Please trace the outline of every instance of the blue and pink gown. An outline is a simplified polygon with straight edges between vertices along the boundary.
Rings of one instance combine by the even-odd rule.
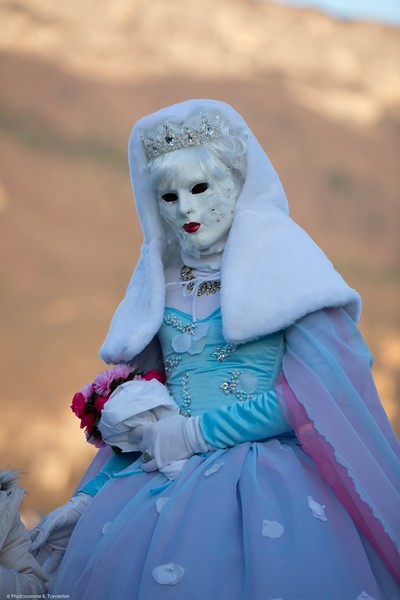
[[[51,593],[70,594],[70,600],[167,600],[376,600],[400,598],[393,575],[399,563],[393,524],[396,520],[395,487],[398,476],[397,442],[379,402],[370,373],[371,356],[355,324],[343,309],[326,309],[308,315],[289,328],[241,345],[228,344],[223,337],[220,308],[194,324],[190,315],[168,307],[159,335],[167,378],[167,386],[185,416],[199,416],[204,439],[216,450],[189,458],[178,478],[172,482],[159,472],[145,473],[140,470],[141,456],[134,454],[109,459],[112,468],[107,470],[108,449],[100,451],[80,488],[95,496],[75,527]],[[107,464],[100,476],[91,477],[103,462]]]

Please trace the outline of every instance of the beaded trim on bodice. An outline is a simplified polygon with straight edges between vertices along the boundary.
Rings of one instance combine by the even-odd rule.
[[[167,377],[167,386],[181,410],[181,414],[188,417],[232,402],[251,400],[254,396],[270,389],[280,368],[284,344],[283,331],[255,341],[240,345],[228,343],[223,337],[221,313],[219,308],[206,318],[193,322],[189,315],[178,310],[168,308],[159,334]]]

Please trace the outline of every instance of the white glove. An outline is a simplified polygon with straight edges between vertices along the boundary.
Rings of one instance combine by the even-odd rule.
[[[179,408],[169,393],[165,385],[161,384],[157,379],[149,380],[134,380],[118,386],[104,406],[98,427],[102,434],[102,438],[108,445],[117,446],[124,452],[137,451],[136,436],[132,435],[133,431],[139,426],[155,422],[159,419],[179,413]]]
[[[146,472],[163,469],[167,465],[179,460],[186,459],[197,453],[206,452],[213,449],[205,441],[200,429],[198,417],[192,417],[188,418],[180,415],[176,415],[171,417],[163,419],[153,424],[141,426],[137,427],[134,432],[139,450],[143,452],[145,457],[152,458],[140,466]]]
[[[45,542],[36,550],[31,552],[35,557],[37,561],[45,572],[50,582],[51,581],[60,564],[63,557],[71,535],[72,531],[68,531],[63,528],[59,528],[54,530],[49,538],[49,542]]]
[[[186,464],[188,459],[181,459],[183,460],[174,461],[163,467],[159,469],[160,473],[161,473],[168,479],[172,481],[177,479]]]
[[[46,569],[47,573],[52,573],[57,567],[60,562],[68,543],[70,537],[82,513],[92,499],[90,495],[80,492],[69,500],[66,504],[56,509],[47,515],[30,533],[32,543],[30,551],[42,563],[47,562]]]

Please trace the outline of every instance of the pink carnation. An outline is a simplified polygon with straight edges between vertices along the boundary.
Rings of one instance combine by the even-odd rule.
[[[106,403],[108,399],[109,398],[102,396],[100,396],[96,398],[94,404],[96,409],[100,412],[103,410],[105,402]]]
[[[86,384],[82,389],[81,392],[85,399],[86,400],[88,400],[93,393],[93,385],[91,382],[90,384]]]
[[[107,370],[99,373],[96,377],[93,384],[94,391],[101,396],[108,396],[110,393],[110,385],[114,378],[113,374],[111,370]]]
[[[126,365],[117,365],[111,370],[112,378],[115,379],[127,379],[134,369]]]
[[[148,371],[143,374],[143,379],[147,380],[156,379],[161,383],[165,383],[166,379],[164,373],[163,373],[158,370],[154,369]]]
[[[81,418],[84,412],[86,407],[86,403],[84,395],[80,392],[77,392],[74,396],[72,401],[71,408],[75,415]]]

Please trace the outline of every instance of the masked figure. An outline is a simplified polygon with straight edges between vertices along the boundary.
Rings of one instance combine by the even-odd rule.
[[[133,382],[106,403],[100,425],[105,441],[123,449],[123,455],[110,457],[109,450],[100,450],[78,490],[79,494],[61,509],[64,519],[79,502],[71,538],[51,590],[81,600],[118,598],[122,599],[299,600],[387,599],[399,597],[394,575],[399,572],[398,537],[398,445],[381,405],[370,374],[371,356],[357,328],[361,301],[307,234],[289,218],[286,198],[277,174],[243,119],[230,106],[217,101],[195,100],[176,105],[142,119],[134,126],[129,147],[131,177],[144,240],[140,259],[124,298],[115,314],[100,354],[107,363],[130,363],[142,369],[164,368],[168,382]],[[134,426],[135,404],[148,397],[169,409],[159,420]],[[55,521],[50,517],[42,526],[50,542]]]

